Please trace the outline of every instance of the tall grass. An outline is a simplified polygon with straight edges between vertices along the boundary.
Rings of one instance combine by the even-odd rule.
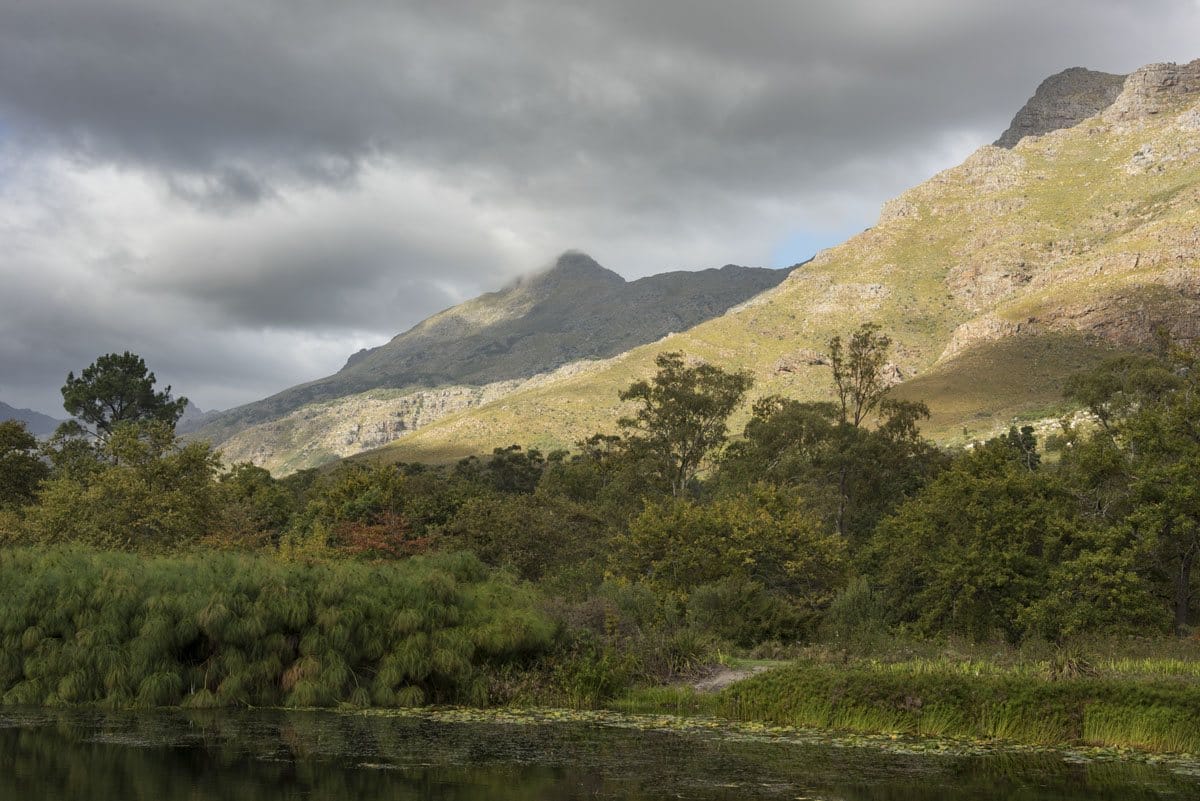
[[[0,703],[47,705],[97,704],[112,707],[268,705],[308,706],[412,706],[431,702],[486,703],[488,671],[535,657],[553,646],[554,624],[539,611],[532,591],[488,570],[471,555],[449,554],[381,566],[356,563],[300,564],[267,557],[215,552],[152,558],[130,554],[64,548],[45,550],[0,550]]]
[[[636,692],[614,704],[623,711],[718,715],[736,720],[858,732],[1000,740],[1039,745],[1081,744],[1200,754],[1200,685],[1190,681],[1122,676],[1055,678],[1033,669],[988,670],[958,669],[934,670],[929,663],[919,662],[906,671],[903,665],[863,663],[840,665],[807,662],[790,665],[739,682],[718,693],[705,695],[684,690]]]

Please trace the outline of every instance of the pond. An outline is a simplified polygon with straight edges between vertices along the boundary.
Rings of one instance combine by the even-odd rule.
[[[812,799],[851,801],[948,801],[952,799],[1044,801],[1200,798],[1200,777],[1175,766],[1088,760],[1064,753],[933,754],[816,737],[756,736],[710,724],[682,727],[613,716],[580,721],[551,713],[519,719],[472,714],[383,715],[269,711],[151,712],[49,711],[0,708],[0,798],[27,801],[242,801],[398,799],[473,801],[484,799]]]

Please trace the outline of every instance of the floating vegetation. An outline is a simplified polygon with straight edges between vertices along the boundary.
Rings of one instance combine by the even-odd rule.
[[[608,710],[526,709],[504,708],[427,707],[422,709],[398,710],[366,710],[349,714],[373,717],[419,718],[439,723],[525,725],[581,724],[644,731],[674,732],[682,735],[715,737],[727,742],[773,742],[797,745],[872,749],[893,754],[920,756],[970,757],[1004,755],[1043,754],[1077,764],[1138,763],[1166,767],[1178,773],[1194,776],[1200,775],[1200,755],[1182,752],[1164,754],[1124,747],[1041,745],[981,738],[914,736],[840,731],[748,721],[735,721],[717,717],[658,714],[632,714]]]
[[[0,703],[55,706],[94,704],[108,707],[329,706],[414,706],[426,703],[487,703],[487,670],[531,659],[551,648],[555,625],[536,609],[537,596],[467,554],[449,554],[384,565],[343,562],[303,564],[267,557],[214,552],[158,558],[82,549],[0,550]]]

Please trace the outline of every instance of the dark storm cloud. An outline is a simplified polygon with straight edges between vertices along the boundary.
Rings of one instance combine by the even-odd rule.
[[[148,342],[220,403],[249,399],[340,365],[339,347],[384,338],[443,306],[497,285],[568,247],[581,247],[627,275],[726,262],[766,262],[781,244],[869,225],[878,203],[995,138],[1044,76],[1073,65],[1125,72],[1145,62],[1196,58],[1200,6],[1193,0],[980,0],[806,2],[681,0],[583,2],[318,0],[164,3],[157,0],[0,0],[0,270],[12,291],[0,300],[3,391],[34,399],[45,376],[11,342],[39,343],[63,365],[100,341]],[[229,377],[225,391],[213,361],[168,331],[178,318],[195,326],[190,341],[216,341]],[[324,362],[292,358],[263,365],[286,335],[305,340]]]
[[[266,172],[317,180],[346,173],[377,152],[396,153],[454,168],[467,164],[523,176],[570,168],[575,159],[597,158],[619,167],[653,165],[652,177],[761,183],[763,169],[808,169],[854,148],[895,149],[923,140],[942,127],[999,126],[1047,72],[1078,63],[1127,70],[1151,55],[1143,37],[1154,34],[1159,58],[1190,54],[1163,52],[1186,41],[1171,18],[1196,18],[1193,2],[1076,0],[1063,2],[866,2],[810,3],[622,0],[593,4],[506,2],[234,2],[162,3],[155,0],[10,2],[0,16],[0,108],[26,141],[160,168],[228,174],[230,161],[254,163]],[[796,148],[787,160],[779,145]]]

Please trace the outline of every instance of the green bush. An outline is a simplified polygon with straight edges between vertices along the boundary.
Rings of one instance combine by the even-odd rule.
[[[120,424],[94,449],[78,440],[65,443],[57,456],[74,451],[72,467],[61,466],[41,486],[37,505],[30,507],[27,518],[34,541],[47,545],[67,543],[133,550],[163,550],[196,543],[218,525],[220,512],[215,480],[220,461],[208,443],[184,443],[177,439],[172,428],[163,424]]]
[[[835,596],[821,621],[821,633],[826,641],[845,646],[860,647],[870,645],[887,633],[887,609],[881,596],[872,589],[865,578],[856,578]]]
[[[670,593],[685,601],[694,588],[735,576],[793,596],[815,611],[827,603],[845,570],[846,541],[824,529],[802,504],[783,490],[759,484],[734,497],[721,498],[708,504],[676,499],[648,505],[644,512],[632,521],[628,532],[615,538],[612,569],[631,580],[646,582],[661,592]]]
[[[798,607],[794,600],[781,592],[768,590],[759,583],[739,576],[732,576],[721,580],[699,586],[691,594],[687,608],[688,622],[697,629],[739,646],[748,647],[767,641],[795,641],[803,636],[811,623],[811,616]]]

